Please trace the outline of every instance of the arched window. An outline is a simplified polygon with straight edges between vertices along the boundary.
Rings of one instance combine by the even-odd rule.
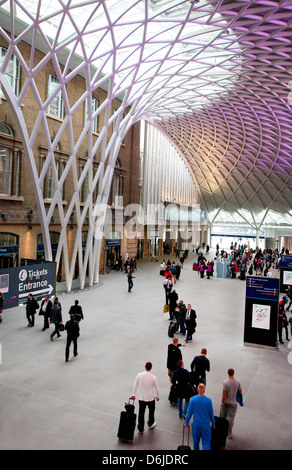
[[[6,196],[4,197],[15,196],[19,196],[19,184],[20,170],[21,154],[21,150],[16,148],[16,144],[21,142],[14,138],[13,132],[10,126],[5,123],[0,123],[0,196]]]

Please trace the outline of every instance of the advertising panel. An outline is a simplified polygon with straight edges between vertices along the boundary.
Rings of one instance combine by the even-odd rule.
[[[288,289],[288,285],[292,285],[292,256],[290,255],[281,255],[280,268],[280,292],[285,294],[287,287]]]
[[[270,347],[273,348],[277,348],[277,333],[278,315],[279,293],[279,286],[280,282],[278,278],[265,277],[259,276],[247,276],[246,285],[245,319],[244,332],[244,345],[250,344]]]

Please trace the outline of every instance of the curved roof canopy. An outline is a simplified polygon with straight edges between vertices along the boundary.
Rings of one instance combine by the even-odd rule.
[[[1,33],[10,44],[10,53],[18,53],[18,43],[23,40],[32,44],[32,58],[34,48],[45,51],[46,59],[56,57],[64,66],[60,75],[61,86],[65,89],[66,83],[77,73],[83,73],[86,77],[89,93],[98,87],[106,88],[110,102],[115,98],[122,99],[121,111],[130,106],[131,112],[121,129],[125,131],[134,122],[141,119],[149,120],[168,135],[188,164],[210,222],[218,221],[243,222],[259,227],[264,223],[292,224],[291,200],[291,123],[292,83],[291,74],[292,0],[243,0],[239,1],[219,0],[68,0],[0,0],[2,14]],[[42,66],[41,62],[34,68],[23,60],[21,64],[30,80]]]

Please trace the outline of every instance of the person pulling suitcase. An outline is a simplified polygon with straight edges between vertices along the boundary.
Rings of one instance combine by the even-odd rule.
[[[145,371],[140,373],[137,375],[134,383],[133,392],[131,399],[135,400],[138,391],[139,406],[138,423],[138,432],[140,433],[144,432],[145,416],[146,407],[148,407],[149,412],[148,425],[150,430],[156,427],[155,414],[155,398],[157,402],[159,399],[160,391],[157,379],[151,372],[152,368],[152,363],[148,361],[145,365]]]

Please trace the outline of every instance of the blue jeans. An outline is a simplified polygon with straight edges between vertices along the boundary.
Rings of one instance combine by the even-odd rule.
[[[193,442],[193,446],[194,450],[199,450],[199,447],[200,439],[202,439],[202,446],[203,450],[211,450],[211,445],[212,433],[210,423],[207,424],[197,423],[193,421],[192,428]]]
[[[183,319],[179,319],[180,332],[183,334],[185,334],[186,330],[185,329],[185,320]]]
[[[182,416],[186,416],[188,409],[189,404],[190,402],[190,398],[179,398],[178,396],[177,400],[177,404],[179,413],[179,417],[182,418]],[[185,400],[185,404],[183,410],[182,408],[183,400]]]

